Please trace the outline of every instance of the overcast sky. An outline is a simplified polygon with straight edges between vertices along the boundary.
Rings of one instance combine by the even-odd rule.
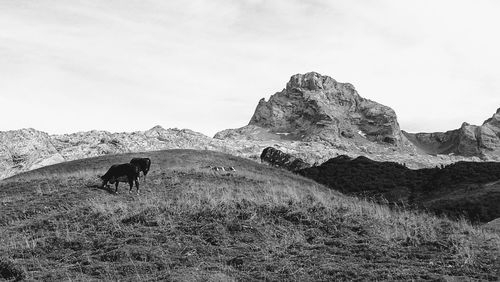
[[[116,131],[146,130],[154,126],[188,128],[211,136],[219,130],[244,126],[248,123],[260,98],[266,98],[284,88],[291,75],[313,71],[353,84],[361,96],[392,107],[396,112],[402,129],[412,132],[442,131],[458,128],[464,121],[479,125],[500,107],[500,1],[396,1],[219,0],[164,1],[98,0],[91,1],[57,0],[0,0],[0,131],[31,127],[51,133],[67,133],[97,129]]]

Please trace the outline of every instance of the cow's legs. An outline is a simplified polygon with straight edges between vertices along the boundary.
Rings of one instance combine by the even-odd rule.
[[[133,185],[133,181],[131,180],[129,180],[129,187],[130,185],[129,191],[129,195],[132,191]]]
[[[118,189],[119,181],[116,181],[115,184],[115,194],[118,194]]]
[[[139,182],[136,178],[135,182],[136,188],[137,189],[136,193],[139,194]]]

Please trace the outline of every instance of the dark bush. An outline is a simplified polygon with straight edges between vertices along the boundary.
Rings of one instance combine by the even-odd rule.
[[[395,162],[377,162],[362,156],[354,159],[347,156],[338,156],[327,161],[321,165],[299,170],[298,174],[314,180],[336,190],[349,194],[367,197],[382,197],[393,203],[408,199],[410,204],[418,205],[435,197],[474,185],[478,185],[498,180],[500,179],[500,163],[494,162],[460,162],[440,168],[428,168],[415,170],[409,169],[405,166]],[[456,205],[458,203],[428,207],[437,212],[452,216],[466,215],[469,219],[483,221],[500,216],[495,207],[487,203],[482,203]],[[485,205],[479,209],[475,205]]]

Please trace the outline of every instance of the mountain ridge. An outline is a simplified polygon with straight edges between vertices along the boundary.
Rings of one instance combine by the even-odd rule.
[[[200,133],[187,129],[165,129],[159,125],[148,130],[142,131],[113,133],[108,131],[97,130],[83,131],[67,134],[56,134],[52,135],[32,128],[0,132],[0,178],[4,178],[21,172],[60,162],[97,156],[120,153],[149,151],[173,148],[187,148],[223,151],[228,146],[225,141],[213,139]]]
[[[215,134],[214,138],[228,140],[288,140],[320,142],[361,155],[366,152],[380,154],[395,151],[405,154],[448,155],[458,155],[466,157],[475,157],[485,160],[500,160],[500,109],[480,126],[463,123],[459,129],[433,133],[409,133],[400,129],[395,111],[391,108],[360,96],[352,84],[338,82],[332,78],[315,72],[293,75],[283,90],[274,94],[267,100],[263,98],[259,101],[252,117],[247,125],[236,129],[226,129]]]
[[[378,161],[393,161],[404,164],[411,168],[433,167],[458,161],[500,160],[500,110],[480,126],[465,124],[458,130],[453,130],[443,133],[408,133],[400,129],[395,111],[391,108],[360,96],[352,84],[338,82],[332,78],[315,72],[293,75],[283,90],[272,95],[267,102],[264,97],[259,102],[253,115],[247,125],[236,129],[226,129],[215,134],[213,138],[189,129],[165,128],[158,125],[148,130],[116,133],[100,130],[83,131],[67,134],[49,134],[32,128],[0,132],[0,179],[25,171],[44,166],[65,161],[111,154],[160,150],[173,148],[210,150],[219,151],[257,160],[265,147],[273,147],[294,155],[310,164],[320,163],[339,155],[347,155],[351,157],[365,156]]]
[[[442,164],[447,164],[462,160],[480,161],[480,158],[443,155],[433,156],[408,152],[399,152],[391,147],[380,149],[370,144],[358,147],[348,143],[335,146],[319,142],[309,142],[289,140],[276,140],[272,139],[260,141],[240,139],[236,140],[211,138],[200,133],[187,129],[165,129],[160,126],[156,126],[151,129],[143,131],[112,133],[107,131],[92,130],[68,134],[57,134],[53,135],[34,129],[23,129],[0,132],[0,180],[29,170],[66,161],[118,153],[141,152],[169,149],[193,149],[219,151],[259,161],[262,150],[267,147],[273,147],[294,155],[302,159],[311,165],[322,162],[339,155],[348,155],[352,157],[366,156],[379,161],[394,161],[405,164],[412,168],[432,167]]]
[[[422,133],[410,133],[403,131],[402,132],[415,146],[427,153],[434,154],[456,154],[466,156],[477,156],[487,160],[500,160],[500,107],[491,117],[485,120],[482,125],[478,126],[463,122],[460,128],[444,132]]]

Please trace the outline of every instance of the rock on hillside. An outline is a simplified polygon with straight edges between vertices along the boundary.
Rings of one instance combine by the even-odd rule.
[[[219,139],[282,140],[318,141],[337,145],[343,142],[365,143],[368,141],[398,147],[405,145],[405,139],[400,130],[394,110],[378,103],[361,97],[351,84],[337,82],[333,78],[312,72],[292,76],[285,89],[271,96],[269,100],[261,99],[258,104],[254,114],[247,126],[233,130],[227,130],[217,133],[214,137]]]
[[[312,166],[301,159],[293,156],[293,155],[285,153],[278,149],[271,147],[266,147],[263,151],[260,157],[261,161],[277,167],[281,167],[291,171],[295,171],[307,168]]]
[[[484,159],[495,160],[500,160],[500,107],[495,114],[484,122],[482,126],[471,125],[465,123],[458,129],[445,132],[427,133],[421,133],[411,134],[403,131],[404,135],[414,144],[426,153],[435,154],[455,154],[465,156],[478,156]]]

